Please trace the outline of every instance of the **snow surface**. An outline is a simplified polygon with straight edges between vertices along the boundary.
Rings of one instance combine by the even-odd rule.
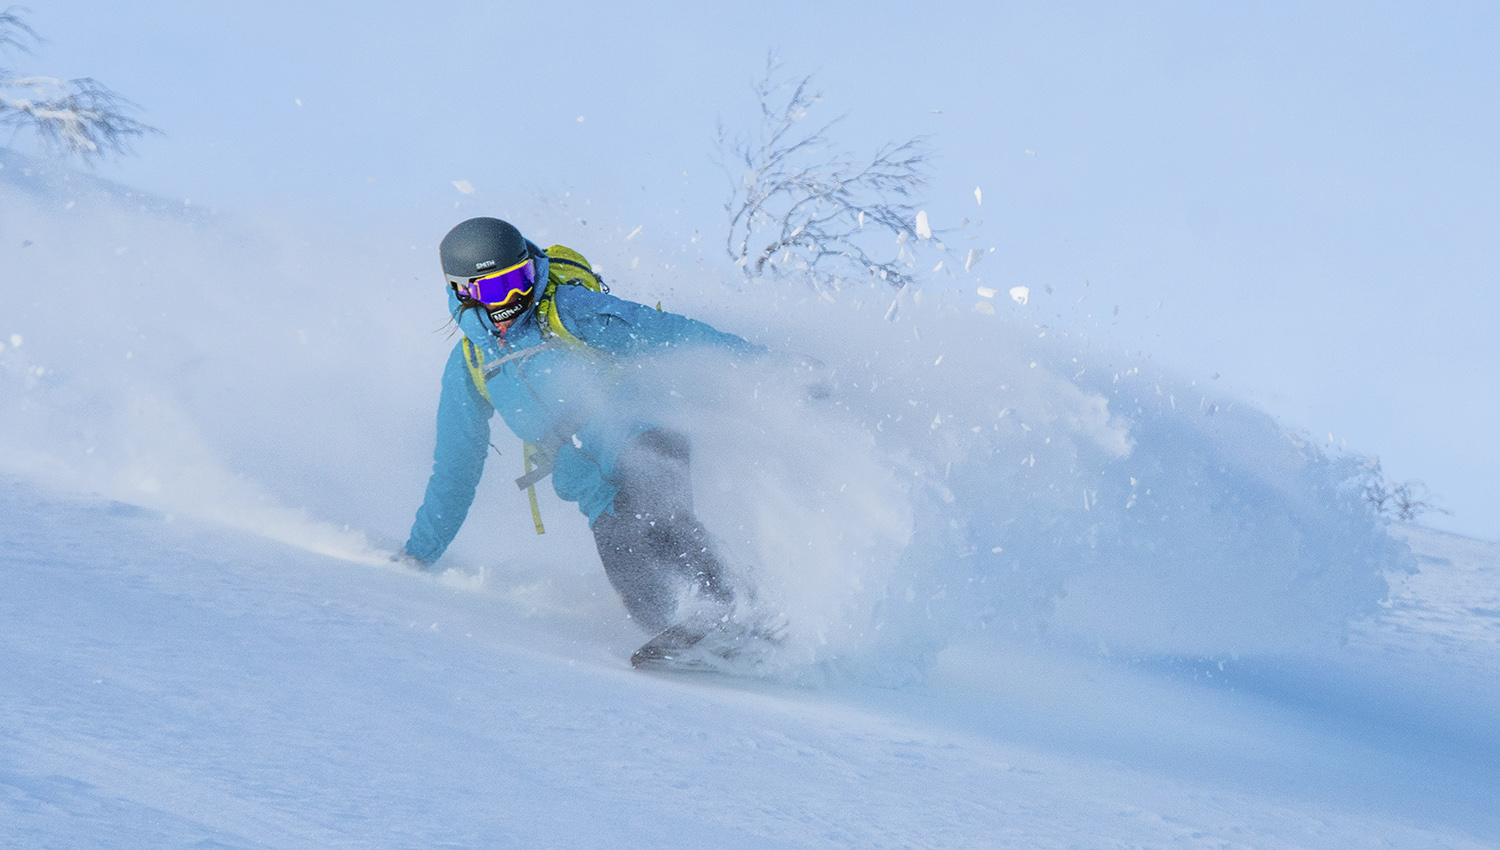
[[[790,636],[773,659],[740,677],[639,675],[625,661],[642,636],[611,595],[580,516],[544,493],[548,535],[538,538],[506,472],[520,457],[503,429],[471,519],[436,577],[403,572],[383,560],[404,535],[426,478],[439,370],[451,342],[433,280],[432,239],[407,248],[232,220],[4,154],[0,185],[0,554],[6,687],[0,697],[0,840],[14,846],[849,846],[1225,847],[1494,846],[1500,809],[1500,546],[1378,522],[1359,500],[1360,459],[1285,431],[1267,415],[1078,335],[1076,328],[1028,324],[1020,305],[954,289],[894,294],[880,286],[833,293],[722,287],[702,268],[612,278],[617,294],[698,316],[775,349],[759,363],[659,357],[632,374],[659,417],[694,436],[699,510],[764,613],[785,618]],[[540,209],[526,225],[536,241],[575,243],[607,269],[629,269],[640,245],[592,243]]]
[[[543,612],[515,589],[460,585],[381,567],[368,567],[117,502],[64,497],[7,478],[0,487],[0,536],[5,549],[0,710],[0,844],[16,847],[582,847],[1485,847],[1495,840],[1497,744],[1492,676],[1483,699],[1436,699],[1406,683],[1360,691],[1358,661],[1333,660],[1335,678],[1256,661],[1213,680],[1218,665],[1119,665],[1027,647],[949,649],[926,686],[887,691],[846,682],[808,690],[742,679],[638,675],[624,660],[638,640],[597,581],[566,611]],[[1370,626],[1371,661],[1463,638],[1434,621]],[[1429,533],[1436,547],[1470,555],[1433,568],[1429,584],[1447,588],[1452,576],[1500,578],[1500,548]],[[1444,599],[1423,599],[1415,582],[1395,599],[1402,611],[1445,613]],[[1383,717],[1366,700],[1406,708]],[[1487,670],[1498,653],[1491,630]]]

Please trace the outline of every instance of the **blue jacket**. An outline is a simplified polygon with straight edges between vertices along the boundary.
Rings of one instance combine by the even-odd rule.
[[[457,534],[474,499],[490,444],[490,418],[496,411],[518,437],[533,444],[557,446],[552,486],[560,499],[576,502],[591,525],[603,511],[613,512],[615,459],[628,440],[656,426],[641,417],[627,387],[614,378],[622,355],[639,354],[674,346],[709,345],[746,353],[765,350],[733,335],[720,332],[704,323],[574,285],[558,285],[553,303],[565,327],[589,347],[576,350],[560,344],[507,362],[487,382],[488,400],[477,389],[465,360],[462,339],[452,351],[443,374],[432,475],[405,548],[407,553],[429,564],[439,558]],[[450,291],[450,308],[465,336],[482,352],[486,363],[544,343],[535,305],[517,319],[501,339],[483,310],[463,310]],[[537,257],[539,283],[546,280],[548,263],[544,255]]]

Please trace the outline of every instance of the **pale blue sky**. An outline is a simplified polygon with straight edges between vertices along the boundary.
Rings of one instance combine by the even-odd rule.
[[[927,206],[937,226],[983,217],[985,243],[999,249],[980,267],[989,282],[1054,287],[1053,301],[1035,300],[1037,314],[1082,295],[1121,314],[1095,333],[1184,373],[1251,399],[1295,427],[1383,458],[1392,477],[1425,479],[1455,514],[1434,524],[1500,539],[1495,385],[1500,247],[1500,7],[1482,3],[1042,4],[793,4],[450,3],[416,13],[410,4],[35,3],[32,22],[51,41],[11,64],[39,72],[96,77],[148,107],[146,118],[168,134],[141,143],[138,157],[100,167],[101,176],[243,214],[431,244],[453,220],[456,178],[479,188],[470,201],[504,205],[507,194],[570,189],[649,227],[644,235],[671,249],[695,226],[716,233],[723,182],[707,160],[715,120],[749,117],[749,87],[770,47],[779,47],[791,70],[817,71],[832,110],[851,113],[838,138],[857,151],[894,138],[929,132],[939,155]]]

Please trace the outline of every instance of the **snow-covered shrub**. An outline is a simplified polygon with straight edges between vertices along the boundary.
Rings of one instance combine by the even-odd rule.
[[[45,146],[74,155],[86,162],[91,162],[109,153],[126,153],[134,137],[156,132],[153,128],[130,117],[128,113],[137,106],[92,78],[65,80],[56,77],[18,74],[0,67],[0,125],[31,129]],[[0,14],[0,49],[26,50],[30,43],[39,40],[38,34],[11,8]]]

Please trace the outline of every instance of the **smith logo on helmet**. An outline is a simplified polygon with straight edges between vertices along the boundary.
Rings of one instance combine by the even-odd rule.
[[[496,265],[496,261],[492,260],[489,260],[481,262],[475,264],[476,271],[491,268]]]

